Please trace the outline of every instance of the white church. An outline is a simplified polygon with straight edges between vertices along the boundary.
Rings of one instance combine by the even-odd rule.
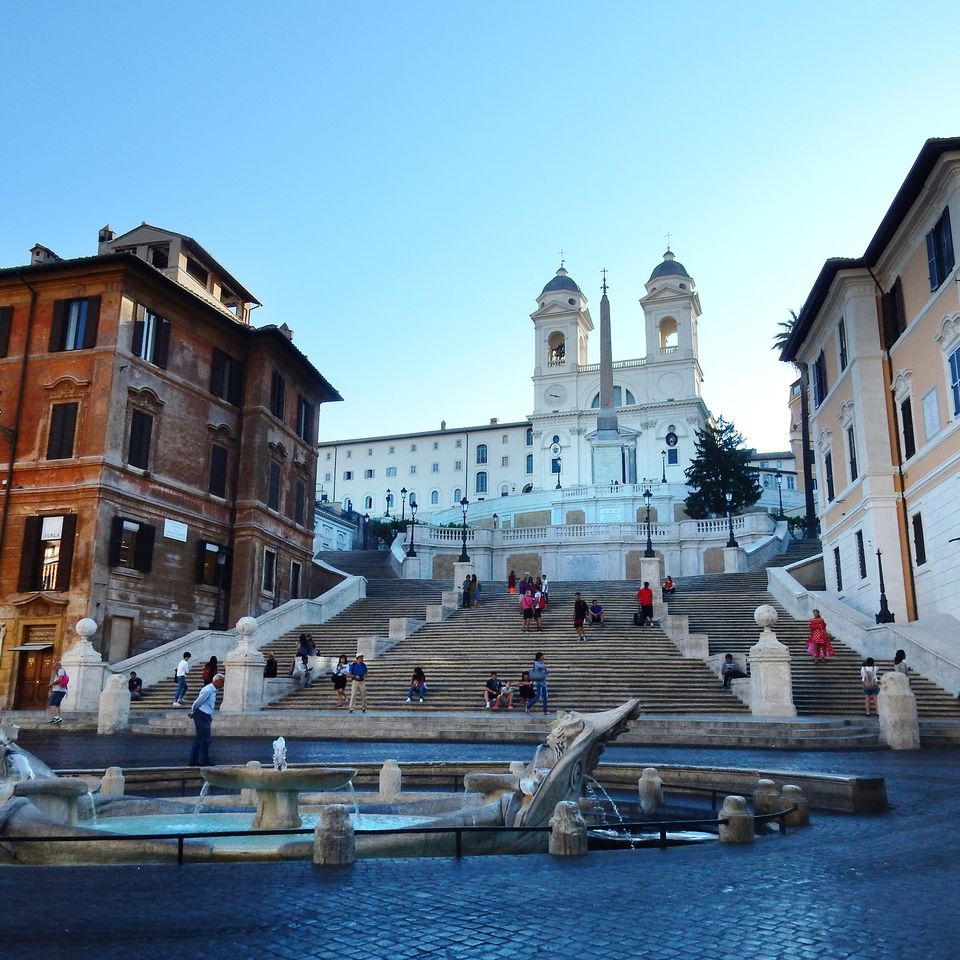
[[[612,354],[611,311],[604,281],[600,305],[600,363],[588,363],[590,338],[595,330],[586,295],[562,265],[537,296],[533,314],[533,412],[524,420],[453,428],[442,422],[438,430],[319,443],[319,498],[370,517],[411,518],[411,504],[416,504],[418,566],[422,576],[447,576],[448,553],[459,533],[447,526],[467,519],[469,541],[480,551],[479,570],[485,577],[505,576],[513,566],[549,568],[555,576],[600,579],[635,575],[628,545],[652,548],[677,575],[723,569],[723,538],[734,538],[726,520],[689,521],[682,506],[687,493],[685,473],[695,452],[695,434],[711,416],[702,398],[697,328],[702,309],[694,280],[669,249],[648,277],[640,302],[644,316],[647,356],[614,361]],[[734,525],[747,544],[769,537],[775,524],[761,513],[735,518]],[[536,554],[509,548],[538,543]],[[585,548],[594,539],[598,549]]]

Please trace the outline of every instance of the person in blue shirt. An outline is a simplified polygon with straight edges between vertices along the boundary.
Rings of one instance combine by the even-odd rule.
[[[351,679],[351,691],[348,712],[352,713],[357,705],[361,708],[361,712],[366,712],[366,697],[365,678],[368,668],[364,661],[363,654],[357,654],[354,662],[349,666],[349,672]]]
[[[191,707],[188,717],[194,720],[195,728],[195,736],[191,750],[189,762],[189,766],[210,766],[209,748],[212,737],[212,720],[216,705],[217,693],[224,685],[224,675],[219,673],[213,677],[211,682],[203,687],[198,696]]]

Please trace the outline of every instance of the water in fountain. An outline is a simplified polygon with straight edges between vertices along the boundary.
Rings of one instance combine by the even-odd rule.
[[[285,738],[281,736],[276,739],[273,743],[273,765],[275,770],[282,771],[287,768],[287,762],[286,758],[287,754],[286,749]]]
[[[624,824],[626,820],[616,803],[602,784],[593,777],[585,777],[584,782],[589,796],[599,817],[601,825],[609,823],[606,817],[603,802],[608,803],[610,812],[619,824]],[[631,832],[619,830],[615,834],[629,839],[631,849],[636,847],[636,838]]]
[[[205,781],[201,789],[193,812],[195,816],[200,814],[202,807],[209,792],[210,787],[210,783]]]
[[[350,796],[350,805],[352,809],[352,816],[355,823],[359,819],[359,808],[352,780],[347,782],[346,787]]]
[[[90,807],[90,818],[92,821],[94,830],[98,827],[98,821],[95,801],[92,790],[88,789],[86,795],[89,801]]]

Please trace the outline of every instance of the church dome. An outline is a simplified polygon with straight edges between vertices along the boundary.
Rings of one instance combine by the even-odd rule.
[[[668,249],[663,256],[663,261],[655,267],[650,276],[648,283],[656,279],[668,276],[677,276],[689,278],[689,275],[684,267],[680,262],[675,260],[674,254]]]
[[[572,278],[570,278],[566,270],[561,266],[557,271],[555,277],[548,282],[543,289],[541,295],[552,292],[565,291],[570,291],[581,295],[581,290]]]

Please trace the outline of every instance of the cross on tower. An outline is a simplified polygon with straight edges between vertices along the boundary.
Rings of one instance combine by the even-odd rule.
[[[671,237],[672,235],[669,231],[665,236],[667,243],[667,250],[670,251],[671,249]]]
[[[565,261],[565,251],[561,248],[559,252],[560,258],[560,268],[563,269]]]
[[[602,287],[602,291],[604,295],[606,294],[608,289],[606,279],[607,272],[607,268],[602,268],[601,272],[603,278]]]

